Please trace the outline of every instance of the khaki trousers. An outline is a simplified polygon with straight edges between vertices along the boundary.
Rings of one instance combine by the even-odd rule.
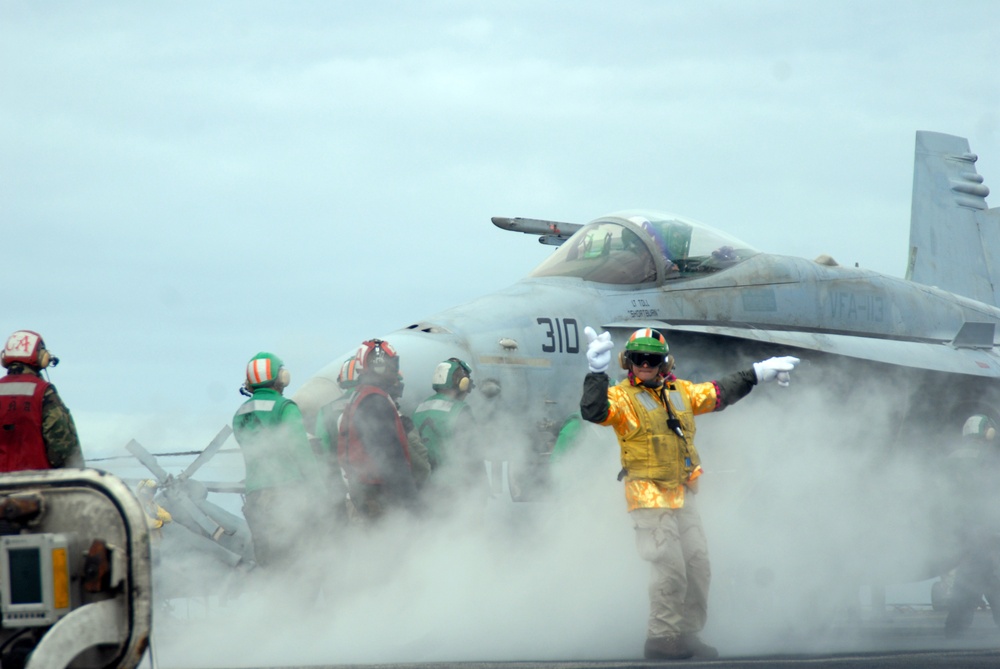
[[[685,499],[685,507],[678,509],[635,509],[631,513],[636,533],[636,545],[641,558],[651,563],[651,577],[649,587],[650,612],[648,624],[648,638],[700,632],[706,624],[708,595],[711,575],[707,545],[700,517],[694,505],[694,495],[688,494]]]

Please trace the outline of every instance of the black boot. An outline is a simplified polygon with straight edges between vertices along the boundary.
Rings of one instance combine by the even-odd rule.
[[[686,647],[682,640],[681,635],[675,634],[673,635],[647,638],[644,649],[644,657],[647,659],[663,659],[672,660],[687,659],[692,657],[694,653]]]
[[[686,648],[692,652],[694,657],[705,659],[714,659],[719,657],[718,649],[703,642],[696,633],[686,633],[681,635],[681,639]]]

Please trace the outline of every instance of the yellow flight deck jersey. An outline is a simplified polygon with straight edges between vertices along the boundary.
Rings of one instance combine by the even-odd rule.
[[[685,487],[690,487],[702,473],[699,456],[694,444],[695,426],[694,416],[714,411],[723,407],[719,397],[719,388],[715,382],[695,383],[678,379],[667,379],[660,388],[633,385],[626,379],[607,390],[608,416],[600,424],[613,426],[621,446],[621,463],[625,473],[625,490],[628,512],[640,508],[679,508],[684,505]],[[671,413],[677,420],[684,435],[680,437],[667,423]]]

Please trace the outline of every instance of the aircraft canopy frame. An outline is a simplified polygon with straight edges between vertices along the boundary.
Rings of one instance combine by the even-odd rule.
[[[629,210],[601,217],[584,226],[559,246],[557,250],[530,273],[531,277],[567,276],[597,283],[620,285],[652,284],[698,277],[730,268],[761,252],[739,239],[689,218],[667,213],[642,210]]]

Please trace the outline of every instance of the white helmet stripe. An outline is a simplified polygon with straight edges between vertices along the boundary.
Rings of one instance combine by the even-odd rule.
[[[252,383],[264,383],[272,378],[270,366],[272,362],[267,358],[259,358],[251,361],[248,367],[248,375]]]

